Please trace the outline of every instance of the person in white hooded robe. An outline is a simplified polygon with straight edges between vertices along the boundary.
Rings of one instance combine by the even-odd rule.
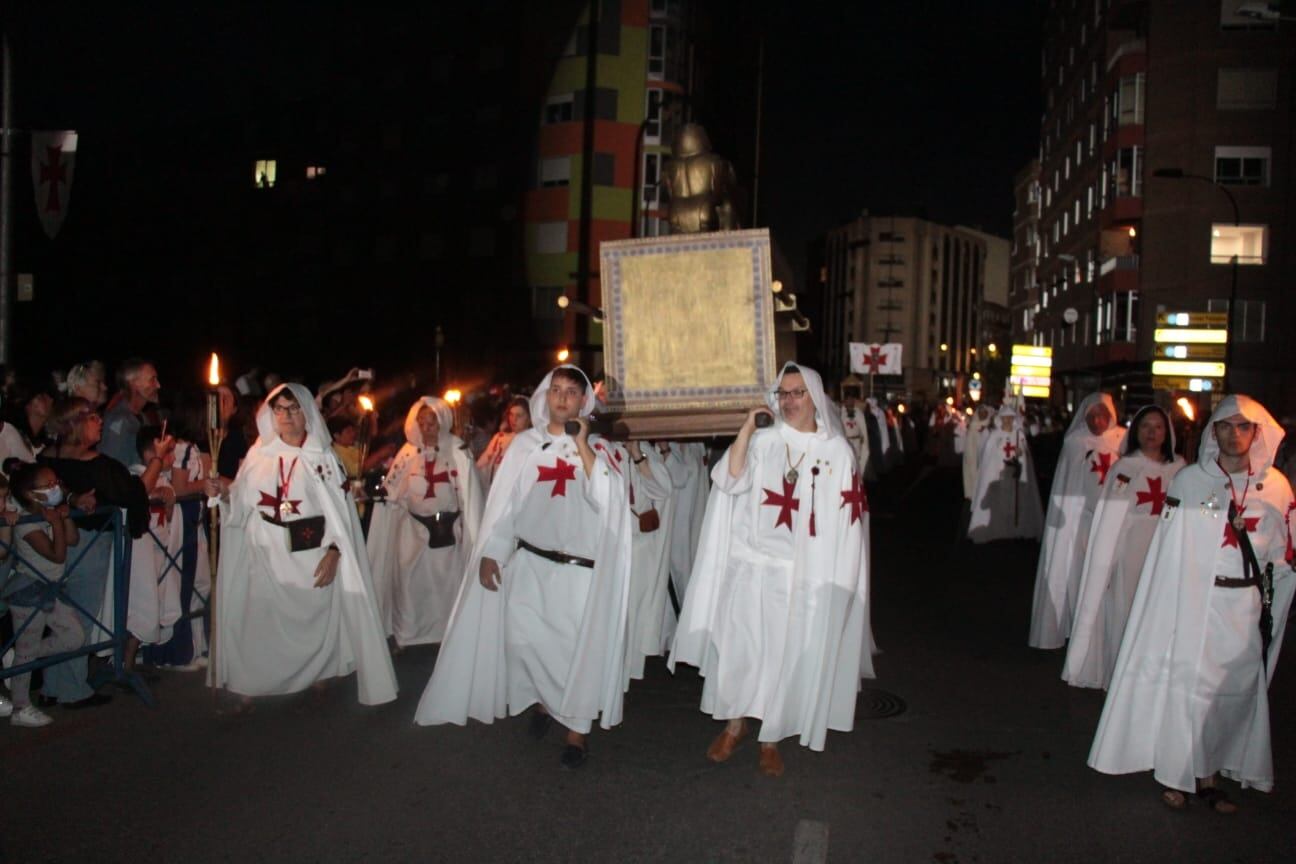
[[[210,670],[213,683],[243,697],[245,711],[255,696],[296,693],[355,671],[360,703],[371,706],[396,699],[397,685],[378,611],[360,524],[347,477],[332,450],[326,425],[308,389],[292,383],[276,387],[257,410],[258,439],[247,453],[233,482],[208,481],[208,494],[221,500],[221,552],[216,588],[214,657]]]
[[[991,406],[983,404],[978,406],[973,416],[967,424],[962,453],[962,474],[964,498],[970,502],[976,493],[977,483],[977,473],[981,448],[984,437],[994,425],[994,411]]]
[[[716,464],[699,550],[669,662],[696,665],[705,679],[700,710],[728,723],[706,753],[713,762],[725,762],[747,733],[747,718],[760,719],[760,771],[778,777],[784,769],[777,742],[794,735],[811,750],[823,750],[828,730],[851,731],[861,678],[873,678],[868,609],[868,506],[859,467],[816,371],[787,363],[767,408],[753,409],[728,452]],[[756,431],[755,416],[772,410],[777,420],[770,429]]]
[[[693,566],[710,489],[707,446],[699,441],[675,441],[662,445],[663,458],[673,485],[669,537],[667,601],[663,606],[660,653],[665,654],[672,642]]]
[[[1050,494],[1037,569],[1028,645],[1041,649],[1055,649],[1063,646],[1070,632],[1094,507],[1125,439],[1125,429],[1116,424],[1115,404],[1109,394],[1093,393],[1082,401],[1066,433],[1056,467]]]
[[[1020,413],[1008,402],[1000,408],[991,428],[980,436],[981,452],[978,459],[977,482],[971,503],[968,537],[974,544],[1003,539],[1036,539],[1041,535],[1043,516],[1033,457],[1030,450]]]
[[[560,761],[564,768],[575,769],[587,760],[587,734],[596,719],[606,729],[621,721],[626,678],[625,658],[631,534],[627,479],[614,450],[588,434],[588,417],[595,405],[594,387],[579,368],[565,364],[547,374],[532,398],[533,427],[518,434],[502,460],[488,495],[480,529],[433,673],[419,703],[414,720],[420,725],[465,724],[470,717],[486,724],[535,706],[528,729],[541,740],[555,719],[569,730]],[[578,420],[581,432],[570,436],[563,427],[569,420]]]
[[[667,459],[656,445],[631,441],[626,445],[631,464],[628,491],[632,531],[632,570],[628,596],[626,665],[628,681],[643,678],[646,657],[664,654],[662,634],[668,595],[670,538],[676,496],[675,483]]]
[[[381,616],[386,630],[400,647],[441,642],[480,523],[483,497],[476,467],[466,444],[452,433],[453,413],[449,405],[440,398],[423,396],[410,407],[404,425],[405,443],[395,457],[384,479],[385,497],[375,508],[366,542]]]
[[[1274,782],[1267,689],[1275,671],[1296,582],[1291,569],[1294,502],[1290,484],[1272,465],[1283,431],[1261,404],[1244,395],[1224,397],[1204,430],[1197,464],[1186,467],[1174,477],[1140,579],[1088,763],[1102,773],[1119,774],[1152,770],[1167,807],[1182,809],[1194,791],[1215,812],[1231,812],[1237,808],[1215,784],[1220,773],[1246,786],[1269,792]],[[1273,567],[1271,641],[1265,653],[1259,572]],[[1252,566],[1245,564],[1247,546],[1253,551]]]
[[[1167,413],[1155,406],[1145,406],[1133,417],[1122,457],[1111,469],[1111,479],[1106,485],[1094,512],[1078,595],[1078,601],[1062,676],[1071,686],[1105,688],[1109,684],[1138,581],[1152,538],[1163,511],[1171,481],[1184,465],[1182,457],[1175,456],[1173,430]]]

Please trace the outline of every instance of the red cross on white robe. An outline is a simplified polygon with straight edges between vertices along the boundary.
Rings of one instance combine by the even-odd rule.
[[[554,486],[551,492],[551,497],[565,496],[567,482],[576,480],[575,465],[559,458],[554,466],[538,466],[538,477],[537,482],[553,482]]]
[[[858,472],[853,472],[851,485],[850,489],[840,491],[843,499],[838,509],[849,504],[851,508],[850,515],[850,525],[859,521],[863,513],[869,512],[867,496],[862,479]]]
[[[280,509],[281,503],[286,503],[288,506],[288,512],[295,515],[300,515],[300,511],[299,506],[301,499],[288,499],[284,501],[277,496],[261,491],[260,496],[259,506],[271,507],[273,518],[280,518],[281,514]]]
[[[792,511],[799,510],[799,500],[792,495],[795,489],[795,484],[783,479],[783,491],[781,495],[769,489],[763,489],[766,498],[762,501],[762,506],[776,506],[781,508],[775,523],[776,528],[781,525],[785,525],[791,532],[793,528],[792,521]]]
[[[1098,474],[1098,485],[1103,486],[1114,459],[1113,454],[1109,453],[1095,454],[1093,461],[1090,464],[1090,472]]]
[[[450,483],[450,475],[448,471],[443,471],[439,473],[435,472],[435,460],[431,461],[425,461],[425,469],[424,473],[427,486],[425,493],[425,499],[434,498],[436,493],[436,485],[440,482]]]
[[[879,346],[875,345],[870,347],[869,353],[862,358],[868,374],[879,374],[882,367],[887,364],[887,356],[882,353]]]
[[[1240,548],[1239,543],[1239,537],[1235,528],[1231,521],[1226,518],[1224,529],[1224,537],[1220,548]],[[1248,533],[1255,532],[1261,517],[1247,517],[1243,516],[1244,522],[1244,530]],[[1245,505],[1239,509],[1239,516],[1245,509]]]
[[[1148,477],[1148,492],[1136,492],[1136,507],[1146,503],[1151,503],[1150,515],[1156,516],[1162,513],[1167,496],[1167,492],[1162,489],[1163,477]]]
[[[1013,441],[1006,441],[1003,448],[1004,458],[1006,460],[1010,460],[1016,455],[1017,447]]]
[[[150,504],[150,510],[151,514],[157,517],[157,522],[159,527],[165,527],[167,523],[170,508],[163,503],[157,503],[155,504]]]

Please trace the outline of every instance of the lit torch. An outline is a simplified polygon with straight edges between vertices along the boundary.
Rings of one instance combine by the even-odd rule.
[[[1186,460],[1190,462],[1195,461],[1196,456],[1195,435],[1195,409],[1192,401],[1186,397],[1181,397],[1176,400],[1176,404],[1188,421],[1186,439],[1184,443],[1184,455]]]
[[[452,388],[446,391],[443,395],[443,399],[451,408],[454,419],[454,427],[451,431],[455,434],[459,434],[462,427],[460,420],[460,405],[462,398],[462,394],[460,390]]]
[[[219,498],[208,500],[210,587],[207,608],[208,608],[210,637],[209,644],[209,681],[215,695],[215,679],[217,640],[216,607],[216,584],[218,571],[220,528]],[[218,463],[220,450],[226,433],[221,415],[219,386],[221,382],[218,355],[213,352],[209,363],[207,400],[208,416],[207,428],[210,458],[209,479],[218,480]]]
[[[1186,417],[1190,422],[1195,420],[1195,410],[1190,400],[1185,397],[1180,397],[1176,403]]]
[[[358,403],[362,411],[359,429],[358,443],[360,450],[358,469],[358,476],[352,479],[354,485],[362,482],[370,446],[372,421],[372,415],[375,408],[375,404],[369,395],[363,394],[358,397]]]

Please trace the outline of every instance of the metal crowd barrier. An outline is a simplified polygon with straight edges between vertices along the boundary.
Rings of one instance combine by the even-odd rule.
[[[148,534],[161,552],[167,562],[158,577],[159,584],[173,571],[179,574],[181,581],[181,601],[182,611],[179,620],[189,621],[191,627],[195,625],[195,619],[202,619],[196,626],[203,626],[208,646],[210,643],[210,596],[201,592],[192,578],[186,579],[183,563],[189,557],[196,558],[198,550],[198,534],[204,531],[207,524],[206,496],[200,492],[175,498],[176,517],[182,520],[182,543],[178,557],[172,555],[165,541],[155,533],[150,522]],[[204,503],[198,510],[192,539],[184,529],[185,518],[183,505],[195,501]],[[170,641],[162,645],[143,647],[141,656],[155,649],[164,650],[170,645]],[[190,609],[192,597],[197,597],[201,606],[196,609]],[[150,499],[150,506],[161,503],[158,499]],[[214,584],[214,573],[210,578]]]
[[[88,640],[82,647],[0,669],[0,681],[20,674],[50,667],[81,656],[94,655],[111,648],[111,661],[92,676],[89,684],[96,689],[111,681],[127,684],[151,708],[157,704],[140,674],[127,672],[124,665],[124,653],[129,634],[127,630],[127,610],[130,575],[131,548],[125,527],[125,513],[118,508],[103,506],[89,514],[74,510],[74,515],[102,515],[108,517],[111,531],[94,531],[92,542],[78,548],[74,558],[65,563],[62,575],[56,582],[41,576],[38,570],[17,552],[15,541],[6,542],[0,538],[0,545],[7,549],[10,563],[27,563],[26,575],[34,576],[46,584],[47,592],[43,599],[46,604],[56,599],[75,609],[90,620],[90,632],[102,631],[107,637],[98,641]],[[71,598],[65,590],[66,581],[81,563],[90,547],[99,542],[112,542],[112,571],[114,594],[113,625],[110,629],[99,617],[100,609],[89,610]],[[0,655],[7,653],[36,616],[34,612],[23,621],[13,620],[14,634],[0,649]],[[45,520],[37,516],[25,516],[17,524],[46,524]]]

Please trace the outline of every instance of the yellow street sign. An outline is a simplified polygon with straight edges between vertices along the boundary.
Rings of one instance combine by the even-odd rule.
[[[1163,327],[1227,327],[1227,312],[1165,312],[1157,315],[1157,325]]]
[[[1152,364],[1152,375],[1172,376],[1194,378],[1223,378],[1225,374],[1225,364],[1221,362],[1198,361],[1188,360],[1154,360]]]
[[[1188,343],[1211,344],[1227,344],[1227,331],[1222,329],[1208,329],[1168,327],[1154,329],[1154,342],[1159,343],[1170,343],[1183,344]]]

